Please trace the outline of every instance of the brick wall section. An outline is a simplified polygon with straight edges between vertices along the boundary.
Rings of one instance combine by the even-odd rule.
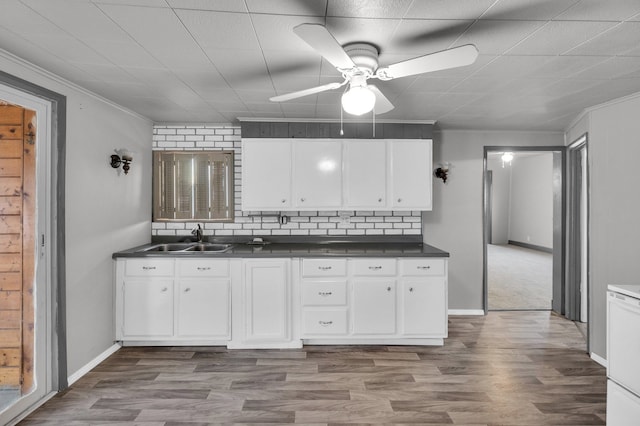
[[[204,224],[205,236],[236,236],[301,235],[324,236],[373,235],[421,235],[421,212],[417,211],[404,212],[352,211],[282,212],[291,219],[287,224],[281,225],[276,217],[272,216],[275,212],[242,212],[241,207],[241,183],[242,163],[240,126],[224,125],[155,125],[153,133],[153,150],[233,150],[235,166],[234,174],[235,192],[235,219],[233,223],[199,222]],[[188,235],[197,222],[152,222],[152,236],[175,236]],[[348,220],[343,219],[348,215]]]

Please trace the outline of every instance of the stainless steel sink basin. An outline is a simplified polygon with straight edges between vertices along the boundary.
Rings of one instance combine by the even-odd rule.
[[[191,247],[194,243],[169,243],[165,244],[157,244],[140,251],[149,252],[165,252],[182,251]]]
[[[231,244],[227,244],[205,243],[199,243],[185,249],[185,251],[190,251],[213,252],[223,252],[231,248],[232,246]]]

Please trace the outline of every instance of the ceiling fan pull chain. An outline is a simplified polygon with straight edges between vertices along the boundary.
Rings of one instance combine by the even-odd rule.
[[[372,111],[373,117],[372,121],[373,125],[372,134],[373,132],[373,138],[375,138],[376,137],[375,132],[375,103]]]
[[[342,136],[344,135],[343,126],[343,109],[341,103],[340,106],[340,136]]]

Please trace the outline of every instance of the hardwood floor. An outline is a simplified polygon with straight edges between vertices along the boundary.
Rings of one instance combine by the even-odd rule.
[[[605,424],[606,392],[606,370],[587,356],[583,337],[575,324],[547,312],[492,312],[486,317],[449,317],[449,336],[444,347],[388,346],[307,346],[299,350],[229,350],[219,347],[123,348],[74,384],[70,389],[52,399],[23,421],[20,425],[162,425],[166,426],[216,424],[282,424],[293,423],[309,425],[372,424],[547,425],[590,425]]]

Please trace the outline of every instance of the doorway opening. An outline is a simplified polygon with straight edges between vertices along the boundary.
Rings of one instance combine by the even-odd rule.
[[[0,413],[0,424],[13,424],[25,414],[41,404],[56,391],[66,387],[66,346],[64,316],[64,146],[66,101],[65,97],[0,71],[1,145],[0,162],[0,286],[2,290],[0,300],[0,387],[4,393]]]
[[[564,214],[563,193],[563,168],[565,147],[485,147],[484,169],[484,312],[491,310],[552,310],[562,314],[558,298],[562,292],[563,280],[563,223]]]
[[[34,376],[35,344],[34,333],[36,318],[34,305],[37,287],[35,283],[36,259],[36,233],[37,229],[36,210],[36,137],[37,123],[35,111],[0,100],[0,291],[0,354],[2,358],[0,365],[0,410],[7,408],[24,395],[31,393],[35,385]]]
[[[488,152],[487,159],[489,216],[487,222],[489,226],[487,248],[488,310],[551,310],[552,292],[553,212],[553,152],[526,151],[524,152]]]

